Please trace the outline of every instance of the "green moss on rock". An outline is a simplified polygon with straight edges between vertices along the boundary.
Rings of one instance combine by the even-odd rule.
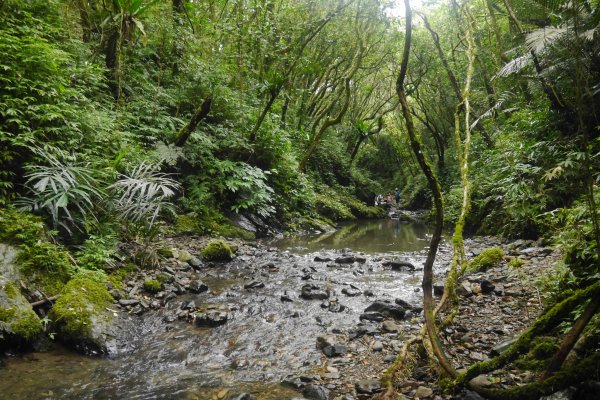
[[[14,208],[0,208],[0,242],[9,243],[19,245],[33,245],[43,238],[45,238],[44,224],[41,218],[32,214],[19,212]]]
[[[233,252],[229,245],[222,240],[216,240],[209,243],[206,247],[202,249],[201,254],[202,258],[207,261],[231,261],[233,254]]]
[[[93,342],[95,339],[91,337],[93,324],[99,319],[105,319],[111,314],[105,313],[105,308],[112,304],[113,299],[103,283],[99,282],[91,277],[85,276],[78,276],[67,283],[63,289],[59,298],[50,311],[50,317],[57,325],[61,333],[65,335],[67,339],[88,340]]]
[[[42,323],[31,307],[29,303],[12,283],[6,283],[0,287],[0,323],[0,331],[4,330],[8,334],[3,337],[0,334],[0,346],[2,345],[2,341],[6,340],[18,345],[23,342],[31,342],[43,332]]]
[[[486,249],[472,260],[469,265],[469,271],[484,271],[499,264],[502,260],[504,256],[503,250],[497,247]]]
[[[71,276],[72,268],[68,252],[60,246],[49,243],[35,243],[34,245],[28,246],[22,246],[22,250],[17,257],[17,262],[20,267],[20,270],[27,280],[29,285],[41,290],[48,295],[53,295],[58,293]]]
[[[150,293],[158,293],[162,288],[162,283],[155,279],[150,279],[145,281],[144,282],[143,286],[146,291]]]

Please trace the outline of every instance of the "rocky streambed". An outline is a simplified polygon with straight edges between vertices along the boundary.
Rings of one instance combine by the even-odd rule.
[[[0,369],[0,393],[14,399],[173,399],[355,399],[369,399],[380,390],[379,378],[395,357],[405,339],[417,331],[422,321],[420,283],[427,242],[425,234],[420,239],[419,251],[363,252],[342,248],[307,252],[307,248],[281,249],[268,244],[236,242],[236,256],[230,262],[204,262],[198,255],[209,239],[193,237],[169,238],[164,245],[170,249],[160,267],[134,273],[121,289],[111,288],[116,301],[109,309],[119,317],[107,347],[108,357],[96,358],[81,356],[60,348],[5,359],[5,366]],[[456,349],[453,355],[464,364],[487,357],[492,348],[520,331],[527,321],[521,311],[524,304],[531,319],[538,313],[539,303],[530,283],[503,263],[498,269],[467,277],[463,286],[464,308],[456,326],[445,331],[445,340]],[[508,253],[525,259],[542,271],[555,256],[551,251],[525,243],[503,245]],[[421,371],[406,381],[403,391],[408,398],[441,396],[427,372]],[[438,255],[435,270],[438,283],[442,282],[451,257],[449,245],[443,245]],[[467,240],[467,251],[471,256],[496,243],[492,238]],[[143,284],[151,279],[163,282],[161,289],[152,295]]]

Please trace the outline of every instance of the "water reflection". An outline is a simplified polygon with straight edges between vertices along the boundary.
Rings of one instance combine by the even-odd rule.
[[[427,247],[432,228],[424,224],[402,222],[398,220],[385,219],[381,220],[356,221],[343,224],[339,230],[325,234],[317,234],[297,236],[282,239],[272,243],[277,247],[299,253],[306,253],[330,249],[337,249],[350,248],[355,251],[371,254],[389,252],[406,252],[419,251]]]

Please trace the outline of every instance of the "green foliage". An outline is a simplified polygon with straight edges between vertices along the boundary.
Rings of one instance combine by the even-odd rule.
[[[68,280],[73,272],[73,268],[70,261],[69,253],[62,247],[54,244],[41,242],[30,246],[23,246],[17,257],[17,261],[23,274],[25,275],[29,283],[42,290],[48,295],[53,295],[57,293]]]
[[[498,265],[502,260],[504,256],[503,250],[497,247],[494,247],[483,250],[482,253],[475,257],[468,265],[468,270],[476,272],[481,271],[485,271],[488,269]]]
[[[158,280],[152,279],[151,279],[144,281],[144,282],[143,286],[146,291],[150,293],[158,293],[162,288],[162,284]]]
[[[98,236],[91,235],[89,238],[87,238],[79,250],[75,254],[76,260],[78,265],[83,268],[93,270],[104,270],[114,266],[114,257],[117,251],[117,238],[113,233],[112,235]]]
[[[21,244],[31,246],[41,240],[45,239],[45,227],[41,218],[28,213],[22,213],[11,207],[0,208],[0,242],[10,243],[18,245]]]
[[[517,258],[513,258],[515,259],[510,260],[507,265],[510,268],[515,270],[519,270],[526,264],[525,261]]]
[[[222,240],[216,240],[211,242],[205,247],[201,250],[200,254],[204,260],[209,261],[230,261],[233,255],[233,251],[227,243]]]

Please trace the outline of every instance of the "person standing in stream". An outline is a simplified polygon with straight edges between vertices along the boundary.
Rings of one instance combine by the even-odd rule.
[[[399,205],[400,199],[401,197],[400,192],[398,188],[396,188],[394,193],[395,197],[396,205]]]

